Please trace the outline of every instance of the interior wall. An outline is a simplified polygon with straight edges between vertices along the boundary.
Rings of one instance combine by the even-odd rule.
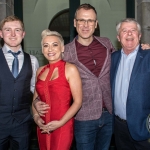
[[[43,30],[48,28],[50,21],[53,17],[54,15],[60,11],[69,7],[69,3],[68,0],[63,0],[61,3],[60,0],[51,1],[49,0],[28,0],[24,0],[23,3],[23,18],[25,26],[26,35],[24,39],[24,50],[30,54],[35,55],[38,59],[40,65],[47,63],[43,56],[43,55],[41,51],[41,33]]]
[[[116,31],[115,26],[116,28],[116,23],[120,21],[121,20],[126,17],[126,0],[81,0],[82,3],[89,3],[95,7],[98,15],[98,20],[100,27],[100,36],[103,37],[108,37],[111,41],[116,49],[120,48],[120,45],[118,45],[119,43],[117,42],[116,35]]]
[[[41,33],[44,29],[48,28],[50,22],[54,15],[63,10],[67,8],[69,8],[69,0],[62,0],[64,1],[57,0],[53,1],[47,0],[24,0],[23,3],[23,18],[25,26],[26,34],[24,41],[24,47],[25,51],[36,56],[38,58],[40,65],[42,65],[46,63],[43,56],[41,52]],[[118,43],[116,39],[116,32],[115,27],[117,22],[126,17],[126,0],[80,0],[80,3],[89,3],[95,7],[97,11],[98,16],[98,20],[100,27],[100,36],[103,37],[108,37],[111,41],[116,49],[118,49]]]

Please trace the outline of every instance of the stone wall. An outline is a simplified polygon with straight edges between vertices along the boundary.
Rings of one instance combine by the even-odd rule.
[[[14,14],[14,0],[0,0],[0,21],[7,16],[10,15]],[[1,48],[1,43],[0,46]],[[0,40],[1,42],[1,38]]]
[[[138,0],[136,1],[137,3],[137,19],[139,23],[140,23],[142,28],[141,27],[142,33],[141,43],[149,43],[150,45],[150,0]]]

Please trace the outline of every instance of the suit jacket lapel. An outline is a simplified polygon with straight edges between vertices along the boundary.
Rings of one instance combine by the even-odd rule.
[[[143,59],[146,54],[145,52],[144,54],[144,52],[140,47],[136,57],[134,65],[132,71],[130,79],[129,88],[128,92],[129,91],[131,90],[131,89],[137,74],[140,67],[141,63]]]

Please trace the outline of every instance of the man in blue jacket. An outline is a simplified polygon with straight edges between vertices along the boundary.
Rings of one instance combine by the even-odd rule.
[[[120,150],[125,149],[132,150],[136,149],[141,150],[150,150],[150,143],[148,140],[150,137],[150,90],[149,92],[150,86],[150,50],[143,51],[139,43],[141,36],[141,28],[139,24],[135,19],[127,18],[122,21],[116,26],[117,34],[118,41],[121,43],[122,47],[121,51],[114,52],[112,55],[111,66],[111,83],[113,103],[114,107],[115,121],[115,138],[117,149]]]

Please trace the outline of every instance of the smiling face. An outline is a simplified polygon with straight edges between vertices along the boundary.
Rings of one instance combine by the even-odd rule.
[[[97,28],[96,12],[95,14],[94,10],[90,9],[87,10],[83,8],[82,8],[78,10],[76,14],[76,18],[74,20],[74,28],[75,26],[78,33],[78,40],[81,44],[84,43],[85,39],[87,42],[88,40],[90,44],[93,39],[93,34],[95,30],[96,26]],[[80,19],[87,20],[96,20],[93,25],[90,25],[87,21],[83,24],[78,24],[80,23],[76,20],[80,20],[78,19],[82,20]]]
[[[135,50],[135,49],[139,44],[139,40],[140,42],[141,35],[139,31],[136,23],[134,22],[123,22],[120,27],[119,31],[119,35],[117,37],[119,42],[120,42],[125,53],[128,54]]]
[[[54,63],[62,59],[61,54],[62,56],[62,52],[64,52],[64,48],[63,44],[62,44],[57,36],[46,36],[42,41],[42,52],[47,60],[50,62],[48,63]]]
[[[12,21],[8,22],[5,22],[4,26],[3,26],[1,31],[0,29],[0,37],[3,38],[5,44],[9,47],[10,47],[10,49],[16,52],[18,51],[21,45],[22,40],[24,37],[25,36],[25,32],[24,32],[20,22],[18,21]]]

